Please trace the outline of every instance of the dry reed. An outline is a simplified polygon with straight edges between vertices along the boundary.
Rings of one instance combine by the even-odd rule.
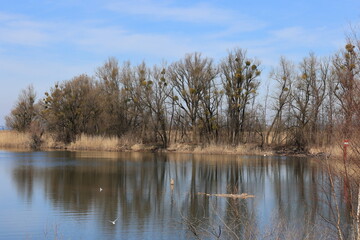
[[[73,150],[88,150],[107,151],[118,151],[119,149],[119,138],[115,137],[94,136],[89,136],[82,134],[77,139],[74,143],[69,144],[66,149]]]
[[[193,153],[206,154],[226,154],[247,155],[261,155],[265,153],[264,151],[263,151],[254,144],[247,144],[235,146],[223,145],[219,145],[211,144],[202,147],[198,146],[192,150]]]
[[[344,152],[343,148],[341,144],[334,144],[330,146],[316,147],[312,147],[309,149],[309,153],[313,155],[316,155],[325,154],[329,156],[337,158],[341,158],[342,157]],[[352,150],[350,146],[348,149],[348,154],[352,154]]]
[[[65,145],[54,140],[54,137],[49,134],[44,134],[42,137],[41,149],[63,149],[76,150],[99,151],[129,151],[133,152],[142,151],[153,151],[157,149],[157,145],[146,144],[142,144],[130,135],[121,137],[91,136],[83,134],[78,137],[75,142],[67,145]],[[196,145],[183,143],[173,143],[163,151],[171,152],[186,153],[223,155],[271,155],[275,154],[271,150],[267,151],[260,148],[255,144],[246,144],[234,146],[223,144]],[[28,133],[22,133],[15,131],[6,130],[4,131],[0,131],[0,148],[8,148],[29,149],[31,144],[31,135]],[[319,153],[325,153],[334,157],[341,157],[343,153],[342,144],[334,144],[334,146],[322,147],[314,147],[310,148],[310,153],[315,155]]]
[[[19,132],[7,130],[3,130],[5,131],[0,131],[0,147],[3,148],[29,148],[30,140],[30,135],[26,133]]]

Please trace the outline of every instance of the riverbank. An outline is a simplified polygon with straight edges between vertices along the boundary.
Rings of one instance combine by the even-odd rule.
[[[199,145],[182,143],[176,143],[170,144],[168,148],[164,149],[157,145],[145,144],[140,144],[130,137],[126,136],[120,138],[114,137],[92,136],[83,135],[79,136],[76,142],[67,145],[54,141],[52,135],[44,135],[42,138],[42,142],[40,150],[67,149],[65,150],[100,151],[129,152],[175,152],[184,153],[207,154],[245,155],[267,155],[265,156],[278,155],[315,156],[324,156],[341,157],[343,152],[340,146],[322,147],[313,147],[309,149],[309,152],[299,152],[292,148],[276,147],[272,147],[262,148],[255,144],[242,144],[237,146],[233,146],[222,144]],[[0,131],[0,148],[32,149],[31,148],[32,139],[30,134],[6,130],[4,131]]]

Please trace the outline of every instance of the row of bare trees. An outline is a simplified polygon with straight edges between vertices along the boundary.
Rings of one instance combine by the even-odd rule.
[[[269,76],[273,83],[270,93],[266,93],[265,105],[259,96],[260,76],[263,68],[258,60],[248,57],[247,52],[241,49],[230,50],[228,55],[217,64],[213,60],[198,53],[189,54],[172,64],[150,67],[144,62],[134,67],[129,61],[120,65],[116,58],[110,58],[96,70],[94,77],[82,74],[70,80],[55,84],[37,104],[34,89],[30,87],[21,93],[17,103],[6,120],[8,126],[19,131],[27,131],[34,122],[43,129],[54,134],[58,140],[67,143],[73,142],[79,134],[116,136],[128,136],[144,143],[156,143],[164,147],[175,142],[183,142],[197,144],[229,144],[234,145],[251,142],[264,146],[269,145],[294,146],[299,150],[306,150],[308,146],[331,144],[335,130],[341,129],[344,136],[351,137],[350,127],[359,123],[360,96],[359,92],[360,48],[358,37],[348,38],[348,45],[333,57],[319,58],[312,52],[297,65],[282,56],[277,66],[273,68]]]

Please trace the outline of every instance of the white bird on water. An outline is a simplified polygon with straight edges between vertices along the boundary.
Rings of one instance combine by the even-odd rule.
[[[119,217],[118,217],[113,221],[109,220],[109,222],[111,222],[114,226]]]
[[[100,187],[99,191],[101,192],[103,189]]]

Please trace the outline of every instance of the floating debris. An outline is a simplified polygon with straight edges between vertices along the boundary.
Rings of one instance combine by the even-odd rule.
[[[245,199],[249,198],[253,198],[255,197],[254,195],[250,195],[246,193],[238,194],[210,194],[206,193],[198,192],[199,195],[212,196],[218,197],[235,198]]]

